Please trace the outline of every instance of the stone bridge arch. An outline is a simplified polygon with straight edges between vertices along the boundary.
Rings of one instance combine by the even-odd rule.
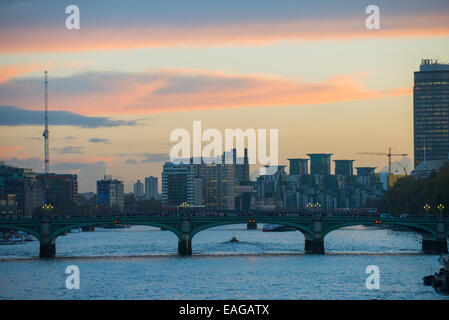
[[[394,225],[406,227],[412,230],[422,233],[426,233],[437,238],[437,234],[436,230],[428,226],[414,223],[401,222],[391,221],[391,222],[383,220],[381,225]],[[364,222],[356,221],[349,221],[342,223],[332,223],[326,224],[326,226],[323,230],[322,234],[324,239],[326,235],[335,230],[341,229],[341,228],[359,225],[369,225],[376,226],[380,225],[374,221],[362,221]]]
[[[40,231],[38,231],[38,228],[33,228],[25,226],[20,225],[8,224],[0,224],[0,229],[12,230],[17,231],[21,231],[26,232],[31,234],[39,241],[41,241],[41,238]]]
[[[179,253],[182,255],[190,255],[192,252],[192,241],[195,235],[202,231],[219,226],[241,224],[245,224],[249,221],[245,218],[241,220],[229,221],[205,222],[197,222],[193,221],[190,225],[190,230],[188,233],[184,233],[184,239],[180,242],[179,249]],[[312,241],[313,237],[313,232],[309,225],[295,222],[293,221],[285,221],[273,219],[265,219],[267,218],[260,219],[253,217],[258,223],[263,223],[276,224],[291,227],[300,232],[304,236],[306,244],[306,250],[307,248],[307,244]]]
[[[420,232],[422,239],[422,251],[425,253],[435,254],[436,253],[447,253],[447,244],[445,240],[443,241],[440,234],[437,229],[438,227],[434,225],[434,226],[425,223],[425,221],[419,223],[415,221],[390,221],[383,219],[381,220],[383,225],[390,225],[406,227],[413,231]],[[333,231],[346,227],[354,226],[359,225],[372,225],[374,226],[379,225],[375,220],[370,221],[349,221],[341,223],[327,223],[323,229],[322,236],[324,241],[326,236]]]
[[[40,253],[40,258],[53,258],[56,254],[56,240],[62,233],[75,228],[104,225],[112,222],[101,219],[98,221],[72,221],[65,223],[51,222],[43,223],[42,230],[47,230],[46,235],[41,234]],[[179,223],[166,223],[148,220],[140,220],[120,219],[120,223],[132,225],[141,225],[157,227],[170,231],[175,234],[179,240],[181,236],[181,232],[178,228]]]
[[[98,226],[108,224],[103,221],[94,222],[96,221],[89,221],[91,222],[86,222],[74,223],[54,228],[55,230],[50,233],[50,241],[53,245],[57,238],[63,233],[72,229],[93,226]],[[125,221],[127,222],[121,222],[124,224],[137,226],[138,225],[157,227],[170,231],[176,235],[179,240],[181,236],[181,231],[172,225],[163,223],[142,221],[137,222],[131,222]]]
[[[192,224],[192,229],[190,233],[191,240],[197,234],[202,231],[215,227],[227,225],[242,224],[246,224],[248,221],[243,221],[233,222],[226,221],[222,222],[209,223],[199,224]],[[292,222],[276,221],[275,220],[271,221],[264,220],[259,222],[270,224],[274,224],[286,226],[291,227],[298,231],[302,233],[306,239],[312,237],[313,233],[311,229],[308,226]],[[257,217],[256,220],[257,222]]]

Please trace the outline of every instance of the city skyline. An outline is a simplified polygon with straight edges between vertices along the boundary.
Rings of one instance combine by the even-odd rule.
[[[333,159],[354,159],[357,166],[373,166],[386,171],[387,157],[360,155],[356,152],[386,152],[390,146],[397,152],[408,154],[408,173],[413,167],[413,72],[418,71],[421,59],[429,58],[443,61],[449,57],[449,29],[444,22],[449,15],[449,5],[442,1],[433,1],[431,6],[416,1],[391,3],[380,1],[381,29],[373,31],[365,28],[364,22],[367,16],[361,3],[341,5],[326,2],[326,11],[315,5],[286,1],[284,7],[263,2],[256,7],[250,2],[243,4],[239,13],[210,6],[200,0],[188,6],[176,1],[171,8],[163,3],[137,4],[130,14],[136,19],[132,22],[122,15],[119,3],[107,15],[101,14],[102,5],[80,1],[81,30],[65,30],[65,4],[30,1],[25,5],[2,2],[2,21],[7,27],[0,30],[0,38],[7,38],[0,51],[0,135],[9,138],[0,140],[1,159],[12,165],[43,170],[43,70],[49,70],[50,171],[78,174],[80,192],[95,191],[96,180],[107,174],[125,181],[125,191],[131,191],[134,182],[147,176],[161,177],[162,165],[168,159],[170,131],[176,128],[190,129],[193,120],[202,120],[206,128],[279,128],[279,164],[287,164],[287,158],[303,158],[308,153],[333,153]],[[44,48],[30,38],[29,27],[34,27],[41,37],[51,39]],[[406,5],[409,12],[404,16],[400,10]],[[132,29],[134,37],[123,38]],[[185,31],[190,33],[189,42],[184,39]],[[20,37],[27,28],[27,37]],[[244,30],[236,35],[235,29]]]

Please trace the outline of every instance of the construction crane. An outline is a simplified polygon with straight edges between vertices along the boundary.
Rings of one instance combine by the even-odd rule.
[[[44,179],[44,203],[46,203],[47,199],[47,188],[49,169],[49,140],[48,119],[48,73],[49,72],[45,71],[44,75],[45,97],[45,126],[44,130],[43,135],[45,142],[44,150],[45,155],[44,166],[45,164]]]
[[[374,155],[381,155],[385,156],[385,154],[388,158],[388,171],[390,175],[391,173],[391,160],[392,156],[407,156],[407,154],[397,153],[392,153],[391,148],[390,146],[388,153],[384,153],[366,152],[359,152],[356,154]]]

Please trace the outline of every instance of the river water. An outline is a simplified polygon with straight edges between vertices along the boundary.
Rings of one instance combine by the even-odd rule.
[[[421,255],[421,237],[416,233],[358,226],[333,231],[325,237],[325,255],[304,255],[304,238],[300,232],[264,232],[260,230],[246,230],[246,224],[219,227],[203,231],[195,236],[192,243],[193,257],[181,257],[177,256],[177,238],[171,232],[145,226],[136,226],[124,229],[98,229],[94,232],[69,233],[56,239],[56,259],[38,260],[39,241],[0,246],[0,299],[331,299],[449,299],[448,296],[437,294],[432,287],[423,286],[422,277],[439,270],[438,255]],[[80,290],[70,290],[66,288],[66,268],[70,265],[77,265],[80,271]],[[378,265],[380,277],[380,288],[371,290],[366,288],[365,282],[369,274],[365,271],[368,265]],[[240,240],[236,244],[228,241],[234,236]]]

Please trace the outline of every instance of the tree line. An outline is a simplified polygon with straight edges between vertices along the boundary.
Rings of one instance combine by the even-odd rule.
[[[400,179],[395,183],[393,187],[389,188],[382,199],[371,201],[365,205],[377,208],[382,212],[387,212],[393,215],[397,216],[405,213],[411,216],[419,216],[432,215],[437,216],[441,214],[449,218],[449,165],[444,165],[439,172],[432,171],[430,175],[426,178],[416,178],[412,176],[407,176]]]

